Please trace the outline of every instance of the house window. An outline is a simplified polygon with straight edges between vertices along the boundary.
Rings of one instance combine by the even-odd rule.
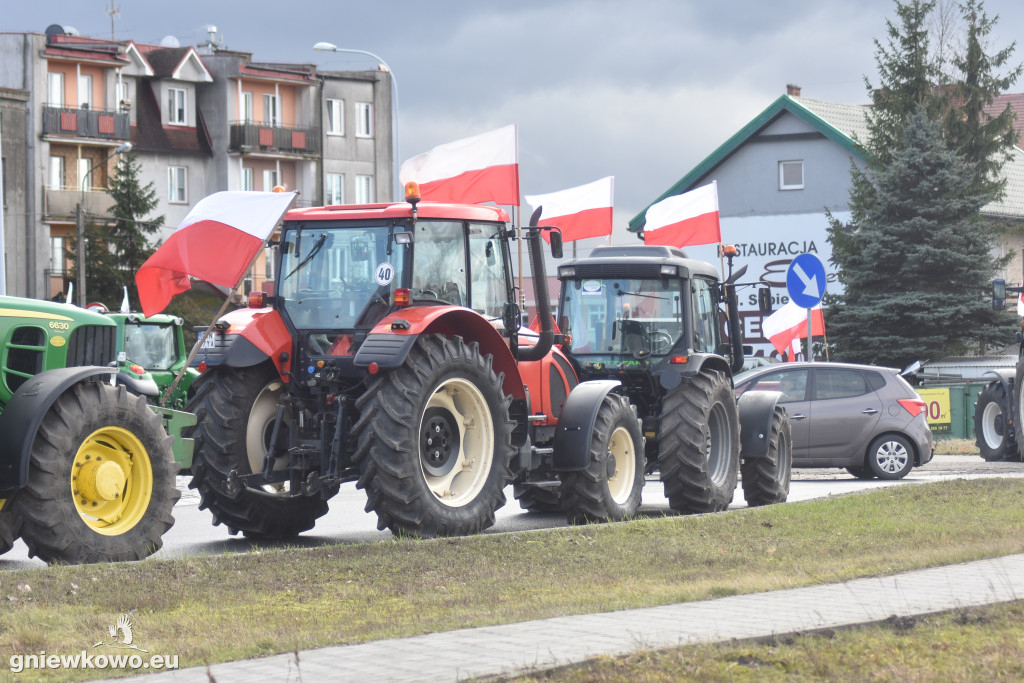
[[[779,190],[795,190],[804,188],[803,165],[803,160],[779,161]]]
[[[254,190],[254,174],[252,168],[243,168],[242,173],[242,190],[246,191],[250,191]]]
[[[187,203],[187,171],[186,167],[172,166],[168,168],[168,201],[172,203]]]
[[[77,161],[77,177],[78,183],[77,188],[85,191],[96,185],[94,177],[90,179],[90,170],[94,173],[100,169],[92,169],[91,163],[90,159],[80,157]]]
[[[92,105],[92,75],[86,74],[78,76],[78,93],[79,107],[83,109],[90,109]]]
[[[335,205],[344,203],[343,186],[343,175],[335,173],[327,173],[325,185],[325,203],[329,205]]]
[[[48,184],[51,189],[59,189],[63,187],[64,183],[64,165],[65,161],[62,156],[50,156],[49,160],[48,179]]]
[[[265,93],[263,96],[263,123],[272,126],[278,126],[280,121],[279,102],[278,96],[273,94]]]
[[[51,244],[50,265],[51,275],[63,275],[65,271],[65,241],[63,237],[50,237]]]
[[[168,123],[178,125],[184,125],[187,123],[186,112],[186,90],[174,88],[168,88]]]
[[[365,204],[372,203],[373,199],[372,184],[372,176],[358,175],[355,178],[356,203]]]
[[[327,99],[327,123],[326,121],[327,134],[334,135],[344,135],[344,101],[339,99]]]
[[[250,91],[243,91],[241,94],[241,99],[239,105],[239,118],[242,123],[250,123],[254,120],[253,101],[253,93]]]
[[[372,120],[372,103],[356,102],[356,136],[367,138],[372,137],[373,133]]]
[[[278,172],[274,169],[265,169],[263,172],[263,191],[269,192],[276,186],[278,185]]]
[[[129,105],[128,100],[128,90],[127,83],[123,81],[117,81],[115,84],[115,92],[116,104],[119,110],[123,110],[127,109]]]
[[[64,73],[47,73],[48,93],[48,105],[52,107],[64,107]]]

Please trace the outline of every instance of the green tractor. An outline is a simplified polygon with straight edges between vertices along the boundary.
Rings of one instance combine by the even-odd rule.
[[[119,371],[116,364],[118,341],[122,336],[115,321],[106,316],[64,304],[0,296],[0,440],[7,444],[0,458],[0,554],[10,549],[17,538],[23,538],[31,555],[50,563],[83,563],[144,559],[162,546],[161,536],[173,525],[172,509],[180,495],[174,481],[179,468],[191,465],[191,442],[177,437],[183,427],[195,424],[193,415],[148,404],[143,394],[155,394],[154,380]]]
[[[187,368],[178,383],[174,385],[174,380],[186,365],[188,351],[185,343],[182,319],[173,315],[162,314],[146,317],[139,313],[111,313],[105,315],[117,324],[119,331],[117,342],[117,359],[120,372],[129,374],[134,377],[152,379],[156,386],[158,394],[156,402],[174,409],[184,409],[191,392],[191,385],[200,373],[194,368]],[[174,390],[164,401],[164,396],[173,384]]]

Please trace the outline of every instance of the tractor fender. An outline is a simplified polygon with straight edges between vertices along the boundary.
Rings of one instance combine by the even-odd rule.
[[[0,494],[12,492],[25,486],[27,482],[30,454],[39,426],[52,404],[72,386],[80,382],[99,379],[106,380],[117,372],[115,368],[96,366],[85,366],[54,369],[43,372],[24,382],[14,393],[0,416],[0,443],[4,444],[3,457],[0,461]]]
[[[469,309],[453,306],[406,307],[387,316],[372,329],[354,356],[353,363],[356,367],[367,368],[373,362],[382,370],[397,368],[403,365],[418,336],[422,334],[439,334],[450,337],[461,336],[466,343],[477,342],[482,353],[491,355],[493,371],[497,374],[503,374],[503,392],[515,399],[524,399],[526,395],[518,366],[506,341],[492,323],[479,314]]]
[[[621,384],[618,380],[592,380],[578,384],[569,394],[561,411],[553,442],[552,468],[557,471],[585,469],[589,464],[590,444],[598,413],[605,397]]]
[[[728,361],[721,356],[704,353],[695,353],[688,355],[686,363],[676,364],[670,362],[670,357],[667,357],[655,366],[653,372],[658,377],[660,385],[666,390],[670,390],[679,385],[684,378],[696,376],[706,366],[722,371],[727,375],[732,375]]]
[[[287,382],[293,340],[279,312],[270,308],[257,309],[240,309],[227,313],[217,322],[227,324],[222,343],[212,347],[199,349],[190,364],[194,367],[203,362],[208,366],[226,365],[232,367],[253,367],[271,358],[281,375]]]
[[[741,437],[741,449],[740,453],[742,458],[752,458],[765,457],[768,453],[771,425],[775,408],[783,394],[776,391],[747,391],[740,396],[738,403]]]
[[[997,382],[1002,385],[1007,402],[1006,410],[1006,414],[1010,416],[1014,415],[1013,394],[1015,379],[1015,368],[998,368],[983,373],[980,377],[994,377],[993,383]]]
[[[116,380],[119,384],[123,385],[130,393],[151,397],[155,397],[159,396],[159,388],[154,380],[150,377],[138,377],[132,374],[125,372],[118,372]]]

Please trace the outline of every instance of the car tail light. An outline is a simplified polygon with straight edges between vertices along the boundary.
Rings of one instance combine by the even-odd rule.
[[[925,412],[927,405],[923,399],[899,399],[898,402],[902,407],[910,413],[913,418]]]

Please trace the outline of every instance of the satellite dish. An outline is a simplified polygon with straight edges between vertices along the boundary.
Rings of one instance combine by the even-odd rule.
[[[58,24],[50,24],[45,30],[45,34],[49,36],[58,35],[65,35],[64,27]]]
[[[64,32],[68,35],[77,36],[81,35],[78,29],[73,26],[69,25],[64,25],[63,28]]]
[[[171,35],[167,35],[161,39],[160,44],[163,47],[172,48],[176,48],[180,47],[180,42],[175,36]]]

